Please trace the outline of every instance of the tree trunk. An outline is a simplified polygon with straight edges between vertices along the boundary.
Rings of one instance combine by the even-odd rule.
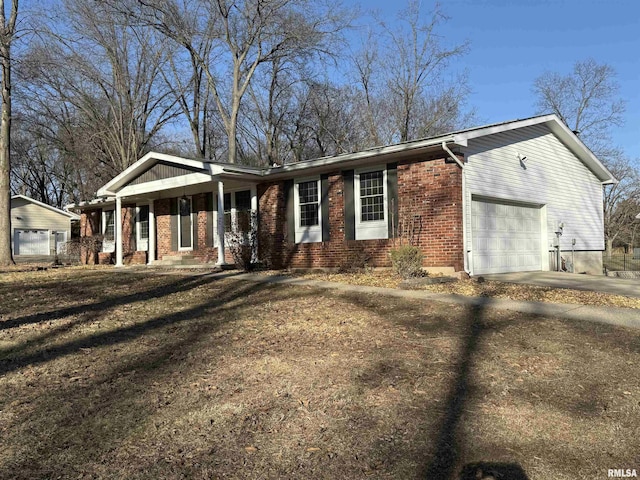
[[[10,142],[11,120],[11,69],[10,44],[4,44],[0,46],[0,53],[2,64],[2,112],[0,122],[0,236],[0,265],[10,265],[14,263],[11,246],[11,217],[10,213],[11,207],[10,168]],[[5,2],[1,2],[3,9]]]

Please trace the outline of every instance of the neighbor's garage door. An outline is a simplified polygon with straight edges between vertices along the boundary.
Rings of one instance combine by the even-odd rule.
[[[472,252],[473,274],[481,274],[541,270],[541,225],[540,208],[496,201],[473,199],[472,204]]]
[[[49,232],[45,230],[15,230],[14,235],[14,255],[49,255]]]

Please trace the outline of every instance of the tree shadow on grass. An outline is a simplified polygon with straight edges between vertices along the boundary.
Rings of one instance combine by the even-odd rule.
[[[527,476],[522,467],[515,463],[498,463],[490,460],[463,465],[464,459],[463,451],[468,446],[461,436],[463,417],[480,379],[474,377],[477,364],[481,359],[483,343],[487,335],[512,323],[508,321],[495,321],[487,311],[491,298],[477,300],[468,307],[452,307],[461,309],[462,313],[453,315],[454,321],[431,310],[433,304],[424,301],[425,312],[414,302],[407,302],[403,305],[401,300],[396,300],[400,305],[394,305],[388,318],[396,325],[401,325],[411,331],[434,338],[453,337],[460,341],[460,348],[449,358],[454,364],[447,368],[454,374],[453,379],[446,384],[447,389],[440,400],[436,398],[425,406],[427,415],[422,423],[423,434],[414,439],[417,444],[424,445],[428,453],[417,473],[417,478],[444,480],[468,480],[500,479],[509,480],[527,480]],[[378,444],[373,456],[378,456],[386,450],[386,457],[381,460],[390,467],[394,463],[408,460],[398,457],[398,453]],[[357,300],[358,304],[371,310],[372,315],[380,312],[375,300],[360,296]],[[391,365],[390,360],[384,358],[379,366]],[[391,375],[401,375],[401,368],[394,368]],[[435,358],[424,358],[428,366]],[[378,374],[377,380],[384,383],[384,378]],[[410,447],[405,454],[414,455]],[[438,357],[437,351],[431,357]],[[440,418],[433,423],[434,417]],[[432,384],[428,389],[436,387]]]
[[[146,291],[132,293],[119,296],[115,298],[106,298],[97,302],[81,304],[45,312],[28,315],[0,322],[0,330],[4,330],[40,322],[57,320],[68,316],[77,315],[81,315],[93,312],[100,313],[107,309],[133,303],[140,302],[190,290],[211,281],[207,276],[201,276],[199,277],[186,277],[167,285],[162,285]]]
[[[28,415],[45,416],[45,425],[30,428],[25,437],[12,430],[14,437],[11,441],[12,451],[25,454],[12,456],[0,466],[0,476],[10,473],[12,478],[29,478],[61,474],[76,476],[83,472],[86,464],[99,465],[101,456],[114,449],[157,411],[156,406],[144,404],[149,399],[142,400],[154,383],[183,368],[182,362],[176,359],[188,356],[199,349],[203,342],[219,342],[222,347],[229,340],[217,339],[211,335],[235,319],[239,310],[277,296],[269,292],[277,288],[269,285],[234,282],[216,297],[185,310],[165,316],[152,318],[135,325],[73,341],[32,354],[17,357],[2,369],[3,374],[26,366],[45,363],[86,349],[109,346],[138,340],[161,329],[189,322],[189,327],[177,330],[178,336],[162,335],[162,344],[124,357],[94,378],[86,378],[60,389],[53,386],[47,395],[37,397]],[[66,427],[66,437],[47,433]],[[180,473],[180,465],[176,465],[176,476]],[[67,435],[70,427],[74,436]]]
[[[17,370],[29,365],[38,365],[79,351],[83,349],[112,345],[138,338],[151,331],[190,320],[201,314],[203,310],[218,308],[234,300],[248,295],[261,286],[248,284],[231,295],[213,299],[205,304],[196,306],[184,311],[179,311],[166,316],[162,316],[114,330],[99,333],[63,343],[34,353],[21,353],[25,350],[33,348],[33,343],[28,343],[23,346],[2,352],[5,357],[10,353],[9,357],[0,360],[0,375]],[[157,299],[161,291],[163,295],[185,291],[212,281],[206,277],[195,280],[187,281],[179,281],[175,286],[159,288],[140,294],[122,297],[118,304],[126,304],[125,299],[129,299],[129,303],[136,301],[142,301],[152,298]],[[77,312],[78,306],[53,312],[55,318],[62,318],[73,313],[62,314],[62,312]],[[104,301],[89,306],[89,311],[98,312],[107,307]],[[57,335],[55,331],[51,336]]]

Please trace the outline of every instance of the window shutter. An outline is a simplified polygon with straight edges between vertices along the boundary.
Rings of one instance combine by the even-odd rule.
[[[397,163],[391,163],[387,165],[387,194],[389,214],[388,215],[388,224],[389,238],[397,238],[399,217],[398,194],[398,186]]]
[[[346,240],[355,240],[355,217],[354,186],[354,170],[349,170],[347,171],[343,171],[344,189],[344,219],[345,223],[344,230]]]
[[[135,206],[133,207],[127,207],[127,212],[129,216],[130,231],[129,240],[129,251],[137,251],[136,230],[137,225],[136,222],[136,216],[137,210]]]
[[[207,192],[205,196],[206,223],[205,242],[205,247],[213,247],[214,242],[213,231],[214,227],[213,222],[213,211],[214,207],[213,200],[213,192]]]
[[[293,179],[284,181],[284,190],[286,206],[286,213],[287,233],[288,241],[291,243],[295,243],[295,205],[294,198],[295,192]]]
[[[174,252],[178,250],[178,198],[170,198],[170,224],[171,246],[171,251]]]
[[[328,176],[328,174],[321,175],[321,204],[322,226],[322,242],[329,241],[330,237],[329,210],[329,183]]]
[[[193,250],[197,250],[198,246],[198,211],[196,198],[195,195],[192,199],[192,210],[191,214],[192,224],[192,246]]]

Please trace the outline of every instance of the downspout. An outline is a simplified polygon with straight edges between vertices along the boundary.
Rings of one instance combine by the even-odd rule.
[[[460,166],[462,175],[462,211],[463,247],[463,266],[464,270],[467,274],[471,274],[468,263],[467,242],[467,223],[466,218],[467,212],[466,205],[467,201],[466,184],[466,174],[463,162],[452,152],[444,141],[442,143],[442,149]]]

